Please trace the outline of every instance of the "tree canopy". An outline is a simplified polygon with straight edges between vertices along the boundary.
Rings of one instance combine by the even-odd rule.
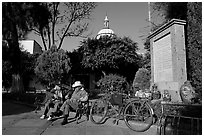
[[[187,5],[188,9],[187,16],[187,32],[186,39],[187,47],[186,45],[187,59],[187,65],[188,79],[193,83],[191,83],[197,93],[199,93],[199,95],[202,95],[202,30],[202,3],[200,2],[189,2]]]
[[[116,73],[120,74],[124,76],[131,77],[132,73],[135,73],[132,75],[134,75],[138,68],[140,64],[140,62],[141,56],[137,54],[138,48],[137,43],[133,41],[128,37],[122,37],[124,38],[116,37],[103,37],[99,39],[92,38],[94,39],[89,38],[86,40],[82,41],[81,45],[80,50],[83,54],[82,65],[86,68],[90,68],[93,70],[101,70],[105,73]]]
[[[60,49],[65,38],[68,37],[86,37],[85,33],[88,29],[90,17],[93,10],[96,6],[96,4],[92,2],[61,2],[63,3],[55,2],[45,2],[41,4],[47,9],[48,9],[49,13],[44,15],[45,16],[49,17],[49,18],[48,22],[44,21],[43,22],[43,17],[36,17],[35,22],[37,22],[39,25],[34,28],[34,32],[40,36],[42,40],[45,51],[46,50],[50,49],[53,44],[57,46],[58,49]],[[41,11],[37,11],[35,12],[39,12]]]
[[[36,3],[16,2],[3,2],[2,5],[2,37],[4,41],[6,41],[8,48],[8,52],[7,56],[8,56],[11,67],[12,81],[12,85],[11,92],[24,92],[24,90],[21,76],[24,71],[23,70],[21,64],[22,64],[21,59],[21,52],[19,46],[19,39],[22,39],[31,29],[37,25],[34,20],[34,18],[39,16],[40,17],[45,14],[47,10],[45,8],[44,9],[40,3]],[[36,8],[40,8],[43,9],[43,12],[38,12],[38,15],[34,15],[37,14],[32,12],[36,10]],[[48,20],[47,16],[44,16],[43,19],[44,21]]]
[[[127,89],[127,82],[125,78],[121,76],[114,74],[111,74],[107,75],[102,78],[97,82],[97,86],[101,87],[100,88],[100,92],[105,93],[110,93],[110,91],[117,93],[125,93]]]
[[[38,57],[37,61],[37,65],[35,69],[35,72],[37,76],[41,82],[42,84],[47,85],[51,84],[55,84],[59,82],[63,83],[62,78],[63,80],[63,76],[67,75],[69,72],[71,68],[70,60],[66,53],[63,49],[57,50],[57,48],[56,46],[52,46],[52,47],[50,50],[46,51]]]
[[[150,71],[144,68],[141,68],[136,72],[135,77],[133,82],[133,86],[135,89],[138,88],[144,91],[145,89],[149,89],[150,85],[151,74]]]
[[[29,82],[32,78],[34,74],[34,71],[36,60],[39,55],[40,54],[31,54],[28,52],[25,51],[20,53],[21,64],[18,65],[20,65],[22,69],[21,70],[21,75],[23,78],[23,82],[25,87],[28,87]],[[11,87],[12,79],[12,68],[11,61],[9,59],[8,55],[10,54],[9,52],[9,48],[7,42],[3,41],[2,48],[2,82],[3,80],[2,84],[7,90]]]
[[[187,18],[187,2],[152,2],[150,3],[151,7],[151,31],[153,31],[157,29],[161,26],[166,23],[172,19],[176,18],[177,19],[186,20]]]

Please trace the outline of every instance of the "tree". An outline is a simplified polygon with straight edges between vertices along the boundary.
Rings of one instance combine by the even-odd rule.
[[[31,80],[33,75],[34,75],[34,71],[36,60],[38,56],[38,54],[31,54],[27,52],[23,51],[25,52],[21,52],[20,55],[21,64],[20,65],[22,70],[21,71],[21,75],[23,79],[23,83],[25,87],[26,86],[28,85],[30,80]],[[8,91],[11,86],[12,82],[12,65],[8,55],[10,54],[8,45],[6,41],[3,41],[2,46],[2,81],[3,79],[2,83],[3,87],[7,89]]]
[[[150,51],[147,51],[144,55],[141,62],[142,62],[142,66],[141,64],[142,67],[147,69],[147,70],[151,71],[151,56]]]
[[[136,72],[134,81],[133,82],[133,88],[136,88],[134,89],[138,88],[144,91],[145,89],[149,89],[150,87],[150,83],[151,75],[150,71],[144,68],[141,68]]]
[[[77,73],[81,72],[81,73],[87,70],[85,69],[84,68],[81,63],[83,58],[83,56],[82,52],[81,52],[77,49],[73,50],[75,51],[69,52],[67,50],[67,54],[70,58],[70,61],[72,65],[72,67],[70,71],[70,73],[74,74]]]
[[[11,79],[12,75],[11,70],[12,70],[12,66],[9,60],[8,53],[9,55],[9,48],[6,41],[2,41],[2,87],[3,87],[8,90],[11,86]]]
[[[39,56],[38,52],[37,54],[30,54],[29,52],[23,51],[25,52],[21,52],[21,60],[22,66],[21,64],[22,68],[21,66],[22,70],[22,74],[21,74],[23,79],[23,83],[25,87],[25,91],[28,86],[29,88],[29,83],[33,78],[35,76],[35,72],[34,71],[37,60],[37,59]]]
[[[150,46],[150,42],[148,38],[146,38],[146,40],[144,44],[144,49],[146,49],[146,52],[143,57],[141,63],[142,61],[142,65],[140,65],[144,68],[149,69],[147,70],[151,71],[151,59]]]
[[[35,33],[39,35],[42,39],[43,45],[45,50],[46,50],[50,49],[53,44],[57,46],[58,49],[60,49],[65,38],[68,37],[85,37],[84,32],[88,31],[88,24],[89,26],[88,20],[90,20],[90,16],[93,10],[96,6],[96,4],[91,2],[73,2],[63,3],[55,2],[52,2],[48,3],[43,3],[44,7],[45,7],[50,11],[51,15],[50,17],[49,15],[49,22],[45,22],[42,26],[47,26],[43,29],[40,25],[33,29]],[[36,17],[36,22],[40,22],[37,24],[39,24],[43,23],[39,17]]]
[[[152,2],[153,9],[156,10],[160,11],[160,13],[161,11],[160,15],[165,16],[163,17],[167,20],[175,18],[180,19],[186,20],[187,18],[186,19],[187,15],[186,17],[187,13],[187,2],[154,2],[153,4]],[[162,10],[164,12],[161,12]]]
[[[127,77],[128,82],[129,81],[133,80],[133,76],[140,65],[140,61],[141,57],[137,53],[138,48],[137,43],[131,40],[130,38],[126,37],[121,38],[117,37],[103,37],[99,39],[93,39],[89,38],[86,40],[82,41],[80,49],[83,54],[83,56],[82,65],[86,68],[90,68],[93,70],[101,70],[105,74],[111,73],[115,74],[117,73],[126,77]]]
[[[10,62],[11,61],[6,60],[2,60],[2,85],[7,91],[11,86],[12,78],[11,80],[12,75],[11,70],[12,70],[12,66]]]
[[[187,18],[187,2],[152,2],[150,3],[151,9],[151,31],[153,31],[157,29],[161,26],[169,21],[174,18],[184,20],[188,19]]]
[[[127,82],[125,78],[121,76],[114,74],[110,74],[108,75],[107,75],[100,79],[97,83],[97,84],[100,88],[100,92],[105,93],[103,92],[107,93],[110,93],[110,90],[117,93],[125,93],[127,89]]]
[[[45,52],[41,54],[37,60],[37,65],[35,69],[35,72],[37,76],[41,82],[42,84],[47,85],[51,84],[55,84],[59,82],[64,83],[64,81],[62,81],[63,77],[63,76],[68,75],[69,72],[71,68],[70,60],[66,53],[63,49],[57,50],[57,48],[56,46],[52,46],[50,50],[46,51]]]
[[[202,95],[202,30],[202,3],[200,2],[189,2],[187,5],[188,9],[187,14],[187,32],[186,45],[187,63],[187,71],[189,80],[191,80],[191,83],[197,93],[199,93],[199,95]]]
[[[31,11],[35,10],[36,7],[41,7],[41,5],[37,3],[26,3],[14,2],[16,3],[9,2],[5,2],[3,3],[2,4],[2,28],[3,40],[6,40],[8,44],[9,50],[9,60],[12,66],[12,83],[11,92],[24,92],[24,88],[23,86],[21,74],[22,72],[21,64],[21,60],[20,56],[21,52],[19,48],[19,38],[23,38],[28,31],[34,26]],[[41,13],[37,16],[41,16],[42,14]],[[46,20],[46,18],[43,19]]]

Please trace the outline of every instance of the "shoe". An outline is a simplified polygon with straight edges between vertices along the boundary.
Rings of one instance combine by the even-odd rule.
[[[50,121],[52,120],[52,117],[50,115],[47,120]]]
[[[64,125],[68,123],[67,120],[64,119],[61,123],[61,125]]]
[[[74,118],[78,118],[79,114],[77,111],[76,114]]]
[[[86,115],[86,120],[89,121],[89,115]]]
[[[64,125],[68,123],[67,120],[68,116],[66,115],[65,115],[63,120],[61,124],[62,125]]]
[[[52,112],[52,115],[58,117],[59,117],[64,114],[63,113],[60,109],[59,111],[55,112]]]
[[[80,120],[82,116],[80,113],[79,116],[78,115],[77,119]]]
[[[41,119],[45,119],[45,117],[47,116],[43,115],[39,118]]]

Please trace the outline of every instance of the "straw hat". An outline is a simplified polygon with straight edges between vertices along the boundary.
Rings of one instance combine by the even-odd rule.
[[[81,82],[79,81],[75,81],[75,82],[72,86],[73,88],[77,87],[82,86]]]

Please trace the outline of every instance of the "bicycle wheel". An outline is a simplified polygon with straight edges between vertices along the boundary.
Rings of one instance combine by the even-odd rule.
[[[150,128],[151,124],[152,126],[153,118],[153,111],[148,103],[143,101],[134,100],[130,102],[126,105],[126,106],[124,110],[124,119],[127,126],[131,129],[137,132],[141,132],[145,131]]]
[[[90,114],[90,118],[93,123],[98,124],[102,124],[102,123],[105,118],[107,114],[108,105],[107,104],[105,100],[99,99],[94,102],[93,103],[91,107]]]

